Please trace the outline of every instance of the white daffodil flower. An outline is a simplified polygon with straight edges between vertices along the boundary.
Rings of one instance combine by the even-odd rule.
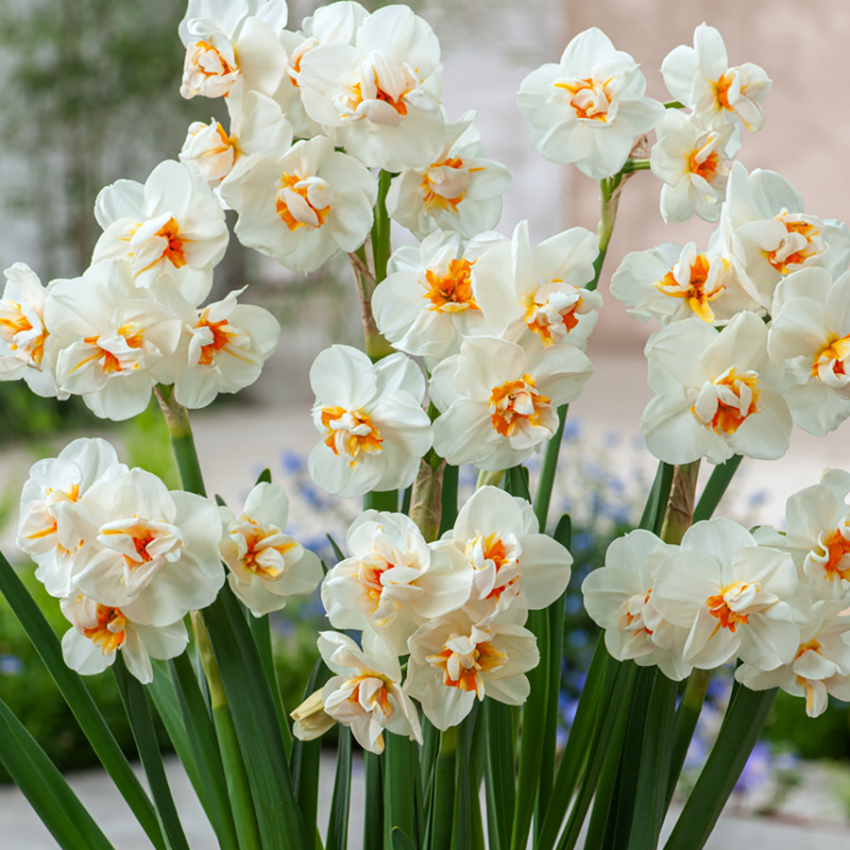
[[[153,682],[153,670],[150,658],[165,660],[180,656],[188,644],[189,636],[182,618],[170,624],[154,627],[136,623],[119,608],[103,605],[79,592],[61,601],[62,614],[75,626],[63,635],[62,644],[63,657],[68,667],[83,675],[94,675],[102,672],[112,665],[120,651],[129,672],[143,684]]]
[[[453,465],[473,464],[481,469],[494,470],[508,468],[522,463],[556,432],[558,425],[557,407],[576,399],[594,370],[586,355],[573,346],[563,345],[528,352],[520,345],[497,338],[484,336],[464,338],[459,355],[446,358],[432,372],[430,387],[431,400],[442,413],[434,423],[434,449]]]
[[[192,165],[211,186],[218,186],[222,180],[238,175],[248,165],[251,156],[272,153],[283,155],[291,148],[293,136],[292,128],[277,102],[258,92],[249,92],[241,97],[231,96],[227,101],[231,119],[229,135],[214,117],[208,125],[198,121],[190,125],[185,142],[179,156],[180,161]]]
[[[400,686],[402,673],[397,656],[380,637],[368,631],[364,632],[362,650],[351,638],[336,632],[325,631],[319,634],[318,646],[325,663],[336,675],[328,681],[322,690],[323,711],[331,718],[349,727],[354,737],[363,748],[374,753],[382,753],[385,745],[383,734],[385,730],[422,743],[422,735],[416,707]],[[317,736],[302,732],[299,736],[307,740]]]
[[[322,579],[323,571],[318,557],[284,532],[288,516],[289,501],[281,486],[269,483],[259,483],[250,493],[238,518],[225,506],[220,509],[225,530],[219,546],[222,557],[230,571],[228,578],[230,586],[234,593],[256,617],[284,608],[289,597],[313,593]]]
[[[282,31],[281,40],[288,55],[286,73],[275,95],[292,125],[296,136],[300,138],[310,138],[323,133],[322,126],[308,116],[302,103],[300,82],[301,64],[305,55],[320,44],[339,44],[355,45],[358,30],[370,13],[359,3],[348,0],[340,0],[317,9],[312,16],[304,18],[300,32]]]
[[[81,512],[86,520],[78,525],[84,538],[91,546],[80,551],[75,559],[72,580],[82,593],[108,606],[119,607],[131,622],[153,626],[167,626],[183,618],[189,611],[205,608],[214,601],[225,579],[218,546],[223,531],[217,507],[200,496],[180,491],[170,492],[159,478],[138,468],[118,476],[92,485],[81,500]]]
[[[509,705],[522,705],[527,698],[530,690],[526,673],[538,665],[539,659],[536,639],[532,633],[514,622],[492,617],[476,622],[465,608],[432,620],[419,628],[409,641],[410,656],[404,690],[418,700],[427,718],[441,731],[457,725],[469,714],[476,699],[481,700],[486,696]]]
[[[469,596],[472,574],[469,564],[459,552],[441,544],[427,544],[415,523],[407,515],[369,510],[363,513],[348,529],[347,548],[351,556],[340,562],[329,571],[322,584],[322,601],[331,624],[338,629],[373,629],[399,656],[407,653],[407,641],[420,625],[463,605]]]
[[[69,596],[73,588],[72,577],[74,558],[85,543],[78,527],[79,504],[81,498],[95,484],[103,480],[111,480],[126,472],[128,467],[119,462],[114,448],[103,439],[81,438],[70,443],[54,458],[41,460],[34,464],[22,491],[17,534],[17,547],[37,563],[36,578],[44,584],[48,594],[58,598]]]
[[[656,129],[657,140],[651,151],[650,161],[653,174],[664,183],[661,193],[660,208],[665,222],[683,222],[694,214],[706,221],[715,222],[719,217],[726,194],[730,160],[727,147],[734,128],[730,124],[714,130],[707,130],[693,117],[672,109],[667,111]]]
[[[679,681],[691,673],[692,665],[684,661],[683,654],[689,631],[665,620],[655,606],[653,593],[659,567],[668,556],[678,551],[679,547],[665,543],[649,531],[637,530],[612,542],[606,551],[604,567],[593,570],[582,583],[584,605],[589,615],[605,632],[605,645],[611,655],[619,661],[632,660],[640,666],[657,665],[668,678]]]
[[[187,100],[196,96],[215,97],[229,96],[235,89],[255,90],[270,96],[275,92],[285,72],[287,57],[280,40],[280,34],[287,22],[288,10],[285,0],[189,0],[187,11],[179,27],[179,34],[186,50],[180,94]]]
[[[690,631],[684,646],[684,660],[699,669],[712,669],[737,658],[761,670],[773,670],[792,661],[800,642],[800,631],[789,603],[797,593],[799,585],[793,562],[788,554],[757,545],[754,537],[742,527],[727,518],[695,523],[685,534],[679,551],[668,556],[658,568],[652,595],[653,606],[666,621]]]
[[[793,661],[773,670],[765,671],[746,663],[736,669],[735,678],[750,690],[763,690],[779,687],[788,694],[805,697],[807,715],[812,718],[821,715],[827,708],[829,694],[844,702],[850,700],[850,617],[834,615],[828,604],[822,601],[815,604],[812,616],[801,627],[800,643]]]
[[[366,167],[351,156],[336,152],[330,139],[320,136],[309,140],[298,142],[284,155],[270,154],[254,160],[239,174],[224,183],[221,188],[222,197],[239,215],[234,231],[241,243],[273,258],[286,267],[298,271],[314,271],[339,250],[353,252],[364,242],[372,223],[372,209],[377,197],[377,182]]]
[[[443,358],[458,353],[462,338],[482,334],[497,335],[499,330],[486,321],[473,293],[478,260],[491,243],[494,234],[483,234],[463,245],[458,234],[439,231],[427,236],[419,246],[404,246],[396,250],[390,258],[387,277],[374,291],[371,304],[376,323],[380,331],[395,348],[411,355],[424,357],[427,366],[432,369]]]
[[[762,459],[777,459],[787,451],[792,422],[788,407],[781,393],[781,371],[767,358],[767,328],[755,313],[745,312],[737,315],[719,334],[712,326],[697,318],[674,322],[661,329],[649,339],[645,351],[648,362],[648,383],[655,395],[643,412],[640,427],[650,453],[671,464],[683,464],[705,457],[712,463],[722,463],[735,453]]]
[[[803,199],[793,186],[776,173],[758,169],[749,175],[742,164],[735,163],[730,173],[726,199],[720,219],[720,233],[728,256],[738,265],[742,285],[751,297],[770,310],[775,288],[782,277],[807,267],[820,267],[837,276],[846,270],[850,259],[850,234],[846,225],[836,220],[825,220],[804,213]]]
[[[721,35],[716,28],[701,24],[694,31],[694,48],[683,45],[676,47],[662,62],[662,72],[666,86],[675,98],[693,110],[697,118],[707,127],[715,130],[728,123],[737,128],[742,124],[752,131],[760,130],[764,122],[763,104],[771,87],[771,81],[761,67],[752,63],[729,67],[726,48]]]
[[[314,422],[323,439],[309,454],[308,465],[312,480],[325,491],[348,498],[361,496],[372,490],[383,491],[407,487],[414,482],[421,459],[432,445],[431,422],[422,407],[425,395],[425,380],[418,366],[402,353],[393,354],[373,364],[363,352],[348,346],[334,345],[319,354],[310,369],[310,382],[317,399],[312,413]]]
[[[485,486],[478,489],[460,510],[453,529],[446,532],[442,539],[464,556],[472,569],[472,590],[469,603],[484,615],[514,606],[534,610],[547,607],[558,599],[565,590],[569,581],[573,559],[568,550],[548,535],[539,533],[539,523],[530,504],[496,487]]]
[[[252,384],[259,378],[263,365],[275,350],[280,333],[280,325],[270,312],[260,306],[237,304],[237,298],[245,289],[229,293],[225,298],[200,309],[193,307],[164,286],[160,291],[162,298],[182,319],[182,334],[173,354],[159,363],[153,371],[159,383],[174,384],[175,399],[190,410],[206,407],[221,393],[234,393]]]
[[[429,164],[406,170],[393,180],[386,201],[389,215],[421,240],[437,229],[457,232],[466,239],[497,226],[502,210],[502,196],[510,186],[512,175],[506,167],[492,160],[486,159],[479,132],[471,125],[476,113],[470,111],[455,124],[446,127],[444,145],[440,154]]]
[[[368,166],[395,172],[408,168],[421,168],[436,160],[443,147],[445,119],[440,102],[442,87],[439,43],[430,26],[406,6],[392,5],[381,8],[365,19],[356,31],[354,44],[338,41],[319,43],[301,57],[298,81],[303,105],[309,117],[322,126],[334,142]]]
[[[37,275],[25,264],[17,263],[4,271],[6,282],[0,302],[0,381],[24,380],[32,392],[41,397],[55,397],[60,394],[49,362],[44,359],[44,349],[48,332],[44,324],[44,312],[48,289],[42,285]]]
[[[130,180],[120,180],[100,191],[96,200],[95,215],[104,232],[96,244],[92,263],[112,258],[128,261],[138,287],[151,289],[161,276],[172,279],[188,302],[198,306],[208,295],[212,284],[212,269],[224,256],[229,237],[223,211],[206,182],[196,170],[176,161],[168,160],[159,164],[151,173],[144,185]]]
[[[726,323],[741,311],[764,312],[763,308],[745,293],[739,282],[735,267],[730,261],[716,250],[697,252],[695,242],[683,246],[665,243],[650,250],[628,253],[613,275],[610,284],[610,293],[626,305],[628,314],[641,321],[654,319],[663,325],[694,317],[714,325]]]
[[[92,266],[80,278],[53,282],[45,306],[44,321],[50,332],[45,345],[45,353],[62,392],[81,396],[88,407],[99,417],[121,421],[141,413],[148,406],[152,389],[158,380],[151,370],[175,350],[180,337],[180,318],[155,301],[149,291],[135,287],[129,265],[122,261],[105,261]]]
[[[584,228],[573,228],[544,241],[532,252],[526,220],[518,224],[510,241],[504,239],[491,241],[476,263],[473,285],[475,298],[488,322],[501,329],[504,337],[516,342],[529,330],[543,347],[564,341],[585,350],[587,339],[595,325],[602,305],[602,296],[597,292],[582,287],[594,278],[593,264],[598,254],[597,236]]]
[[[810,590],[815,600],[837,601],[844,605],[850,600],[850,507],[846,502],[850,487],[850,474],[841,470],[833,469],[824,472],[819,483],[792,494],[787,501],[786,508],[787,533],[781,534],[767,526],[756,529],[755,536],[759,543],[789,553],[797,566],[799,578]]]
[[[784,394],[795,423],[810,434],[821,435],[834,430],[850,416],[850,375],[844,370],[850,367],[850,273],[844,273],[834,283],[828,270],[815,268],[796,271],[780,282],[775,291],[772,310],[773,320],[768,335],[768,350],[773,361],[785,366],[787,375],[792,382]]]
[[[637,136],[650,131],[658,124],[664,113],[663,104],[644,96],[646,81],[638,66],[629,54],[617,50],[602,31],[594,27],[575,36],[564,51],[559,64],[546,64],[529,74],[522,82],[518,97],[520,109],[532,125],[532,144],[545,158],[557,163],[574,163],[581,172],[594,179],[608,178],[620,170],[628,157]]]

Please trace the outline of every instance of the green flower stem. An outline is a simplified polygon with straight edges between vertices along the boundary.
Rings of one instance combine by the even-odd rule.
[[[500,486],[506,470],[498,470],[492,471],[484,470],[480,470],[478,475],[475,489],[477,490],[484,486]]]
[[[695,493],[700,464],[698,460],[691,463],[676,466],[674,470],[671,492],[660,534],[662,540],[667,543],[680,544],[685,533],[692,523],[694,514]]]
[[[735,455],[722,464],[716,465],[694,511],[693,522],[710,519],[726,491],[740,464],[743,459],[741,455]]]
[[[621,173],[628,174],[643,170],[650,170],[651,166],[650,159],[645,158],[643,159],[628,159],[621,170]]]
[[[712,671],[708,670],[694,669],[688,679],[683,697],[676,714],[672,756],[671,755],[667,794],[667,806],[669,807],[701,712]]]
[[[553,486],[556,473],[559,453],[569,405],[564,404],[558,410],[559,423],[556,432],[547,444],[541,468],[534,505],[534,510],[538,520],[540,532],[545,533],[547,524]]]
[[[376,286],[386,278],[387,266],[391,250],[390,238],[391,230],[391,222],[386,209],[386,199],[393,176],[392,173],[382,170],[379,177],[379,186],[371,237],[374,266],[374,274]]]
[[[458,513],[458,499],[459,467],[447,464],[443,469],[443,478],[441,494],[441,499],[439,537],[454,526]]]
[[[365,495],[363,499],[363,507],[365,511],[371,509],[380,511],[397,512],[399,509],[399,500],[398,491],[395,490],[391,491],[373,491]]]
[[[232,715],[212,648],[208,631],[202,613],[195,611],[191,616],[196,644],[209,690],[214,725],[224,768],[228,792],[231,802],[239,843],[241,850],[262,850],[249,782]]]
[[[440,743],[435,770],[434,787],[431,810],[431,824],[429,850],[447,850],[451,847],[455,798],[456,761],[458,742],[458,727],[453,727],[440,734]]]
[[[206,497],[206,491],[187,409],[174,399],[172,386],[158,385],[155,390],[170,433],[173,448],[184,490]]]

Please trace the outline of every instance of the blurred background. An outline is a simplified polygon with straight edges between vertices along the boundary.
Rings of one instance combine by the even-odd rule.
[[[693,29],[704,21],[721,29],[732,65],[754,61],[773,78],[764,131],[746,135],[739,159],[749,168],[776,169],[803,193],[808,213],[850,221],[850,96],[846,46],[850,32],[850,7],[835,0],[711,0],[649,0],[638,5],[626,0],[526,0],[521,4],[500,0],[425,0],[407,4],[428,19],[442,42],[446,106],[451,120],[473,107],[487,153],[515,173],[499,229],[508,236],[521,219],[528,219],[534,243],[571,226],[597,227],[597,185],[570,167],[556,167],[531,150],[527,126],[515,104],[520,82],[533,68],[558,59],[570,37],[594,25],[642,64],[649,96],[668,100],[659,69],[664,57],[675,45],[692,42]],[[24,261],[45,280],[77,276],[86,268],[100,230],[91,212],[98,190],[121,177],[143,182],[159,160],[176,157],[191,121],[225,118],[223,104],[205,99],[183,100],[178,91],[184,51],[176,32],[185,4],[171,0],[5,0],[0,9],[0,269]],[[328,531],[341,543],[358,506],[317,493],[304,470],[304,458],[317,438],[308,415],[312,399],[306,374],[316,354],[332,342],[360,343],[358,303],[346,259],[338,257],[313,275],[293,274],[233,241],[216,273],[215,297],[250,283],[248,298],[272,310],[284,327],[279,348],[258,383],[234,400],[227,396],[193,418],[209,489],[237,507],[264,466],[287,488],[293,503],[291,532],[326,556]],[[609,541],[637,518],[654,467],[636,430],[640,412],[649,398],[641,349],[654,327],[630,320],[620,303],[609,297],[588,351],[599,372],[569,414],[558,494],[560,508],[574,513],[576,566],[569,606],[573,627],[568,636],[562,700],[563,728],[567,731],[596,633],[582,611],[578,586],[588,570],[599,564]],[[850,713],[837,702],[819,720],[807,720],[801,701],[780,694],[766,733],[735,793],[735,805],[749,816],[759,811],[830,832],[850,822]],[[63,403],[35,398],[22,383],[0,383],[0,549],[13,557],[16,504],[31,463],[54,454],[74,436],[101,434],[118,443],[126,463],[144,466],[177,486],[166,433],[154,408],[129,424],[111,425],[95,419],[75,400]],[[89,765],[93,757],[4,603],[0,601],[0,693],[65,770]],[[817,480],[824,466],[850,466],[846,425],[822,440],[795,431],[789,456],[776,463],[745,461],[724,512],[749,525],[779,522],[788,494]],[[699,220],[666,227],[658,211],[660,183],[644,171],[627,184],[599,291],[607,297],[607,283],[625,253],[666,242],[705,244],[712,227]],[[296,704],[315,656],[314,633],[325,624],[317,599],[306,599],[283,612],[277,623],[277,655],[288,703]],[[729,683],[718,675],[684,783],[692,781],[713,733]],[[123,743],[130,742],[110,676],[91,680]],[[294,30],[318,4],[311,0],[292,0],[289,27]],[[58,631],[66,629],[56,602],[40,596]],[[0,794],[0,830],[8,816]],[[412,241],[408,233],[397,232],[396,244]],[[370,10],[385,3],[364,0]]]

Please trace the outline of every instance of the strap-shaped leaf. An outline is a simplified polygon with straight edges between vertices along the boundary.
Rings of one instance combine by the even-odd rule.
[[[337,762],[334,787],[328,826],[326,845],[326,850],[346,850],[348,843],[348,828],[350,804],[352,749],[352,736],[349,727],[340,725],[337,752]]]
[[[2,700],[0,700],[0,759],[14,781],[28,800],[46,827],[63,850],[115,850],[64,779],[35,740]]]
[[[7,560],[0,553],[0,589],[51,675],[93,749],[145,832],[157,850],[166,850],[166,845],[153,805],[133,771],[80,676],[65,665],[59,641],[42,613]]]

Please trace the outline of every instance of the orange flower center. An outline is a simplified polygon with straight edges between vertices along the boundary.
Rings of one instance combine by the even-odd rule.
[[[727,71],[714,83],[716,102],[721,108],[728,111],[732,111],[733,107],[729,104],[728,97],[728,92],[734,81],[734,75]]]
[[[723,594],[720,594],[709,597],[706,602],[710,614],[718,620],[718,625],[715,631],[720,628],[728,629],[730,632],[735,633],[737,629],[738,623],[748,624],[748,614],[741,614],[732,610],[729,606]]]
[[[225,319],[218,322],[210,322],[208,318],[208,311],[204,310],[196,327],[201,328],[208,328],[213,338],[211,342],[201,347],[201,353],[198,364],[208,366],[215,364],[216,353],[222,350],[233,340],[235,335]]]
[[[663,294],[668,296],[687,300],[695,315],[707,322],[714,321],[715,315],[708,304],[720,296],[725,289],[724,284],[715,283],[707,286],[710,272],[710,262],[708,257],[702,253],[697,255],[690,265],[689,282],[683,286],[676,278],[673,270],[666,273],[662,279],[654,283],[654,287]]]
[[[719,164],[719,155],[715,152],[710,153],[701,161],[698,160],[699,151],[695,151],[689,158],[689,171],[711,183],[715,177]]]
[[[96,645],[100,646],[104,655],[110,655],[123,645],[126,635],[126,618],[119,609],[98,604],[96,613],[97,625],[90,627],[82,628],[82,633]]]
[[[509,437],[516,433],[518,429],[527,425],[534,427],[547,427],[541,418],[551,412],[551,399],[539,393],[535,387],[535,380],[531,374],[524,374],[521,379],[510,381],[493,388],[489,403],[492,427],[502,436]]]
[[[811,376],[821,378],[822,367],[830,368],[834,375],[846,375],[844,362],[850,355],[850,335],[841,338],[834,338],[830,341],[818,352],[813,361]]]
[[[445,197],[434,190],[432,183],[429,177],[428,170],[435,168],[447,168],[459,169],[463,168],[463,159],[459,157],[451,157],[441,161],[431,163],[426,171],[423,179],[419,186],[426,212],[433,214],[433,211],[451,209],[452,212],[457,213],[459,205],[465,196],[465,191],[461,191],[456,197],[450,198]],[[484,170],[479,168],[469,170]]]
[[[309,187],[302,178],[297,175],[284,172],[279,183],[279,192],[276,199],[276,212],[292,232],[304,227],[309,223],[294,215],[282,194],[280,190],[287,189],[299,195],[315,217],[314,227],[321,227],[325,222],[330,212],[330,204],[320,208],[314,205],[309,199]]]
[[[243,515],[242,519],[250,525],[250,529],[241,529],[247,545],[247,550],[242,560],[245,568],[259,577],[274,579],[281,574],[281,570],[273,567],[265,566],[259,562],[259,557],[267,547],[261,546],[264,540],[273,535],[277,534],[276,530],[269,531],[263,528],[254,520]],[[282,557],[289,551],[297,545],[293,540],[274,547]]]
[[[124,371],[134,371],[139,369],[138,361],[132,361],[128,364],[122,362],[119,357],[99,345],[100,336],[90,336],[83,339],[86,344],[96,347],[97,351],[76,366],[75,371],[91,361],[102,358],[101,367],[105,374],[118,373]],[[126,323],[117,329],[117,334],[123,337],[128,347],[135,350],[142,349],[144,342],[144,330],[133,323]]]
[[[223,75],[233,73],[238,69],[232,68],[219,50],[214,46],[205,40],[201,40],[195,43],[197,62],[197,66],[201,73],[208,77]],[[212,57],[205,56],[213,53]]]
[[[468,309],[475,310],[480,310],[472,292],[471,273],[471,263],[465,259],[454,259],[450,261],[448,272],[444,275],[439,275],[430,269],[426,270],[427,289],[423,297],[431,302],[430,311],[441,313],[451,313],[460,312]]]
[[[797,242],[801,236],[805,241],[798,249],[788,254],[784,239],[780,247],[767,253],[768,262],[781,274],[789,274],[798,266],[803,266],[807,261],[821,252],[819,241],[820,231],[814,224],[803,220],[788,220],[785,211],[776,217],[785,227],[790,238],[797,237]]]
[[[841,580],[850,580],[850,566],[841,567],[841,563],[845,556],[850,554],[850,542],[842,534],[838,527],[822,545],[828,556],[828,560],[824,565],[825,579],[833,581],[837,578]]]
[[[446,645],[442,651],[426,658],[429,664],[443,670],[443,685],[457,688],[465,692],[475,692],[480,699],[484,699],[484,685],[481,673],[499,669],[504,666],[508,659],[506,654],[498,650],[488,641],[476,644],[470,653],[460,653]]]
[[[350,458],[350,467],[354,468],[366,455],[381,452],[383,439],[378,430],[371,422],[369,416],[359,411],[348,411],[341,407],[325,407],[321,409],[321,422],[325,431],[324,442],[336,455]]]
[[[759,410],[760,391],[758,387],[758,377],[755,372],[739,373],[731,367],[723,376],[714,382],[717,394],[717,407],[712,419],[708,422],[703,421],[696,413],[695,406],[690,411],[707,427],[711,428],[717,433],[734,434],[747,418]]]
[[[176,219],[172,217],[155,235],[167,240],[167,245],[163,251],[161,257],[169,261],[176,268],[181,268],[187,265],[184,248],[185,242],[180,236],[180,231],[179,224]]]
[[[575,110],[577,118],[592,119],[607,124],[607,115],[612,99],[607,89],[611,79],[599,84],[591,78],[580,79],[554,83],[555,87],[563,89],[571,95],[570,106]]]
[[[24,314],[20,304],[12,301],[0,302],[18,313],[16,316],[0,317],[0,336],[9,346],[10,350],[15,351],[20,347],[14,340],[18,333],[26,333],[33,330],[32,324]],[[46,336],[46,332],[42,331],[37,337],[28,341],[23,345],[25,349],[29,354],[34,364],[40,365],[42,361]]]

